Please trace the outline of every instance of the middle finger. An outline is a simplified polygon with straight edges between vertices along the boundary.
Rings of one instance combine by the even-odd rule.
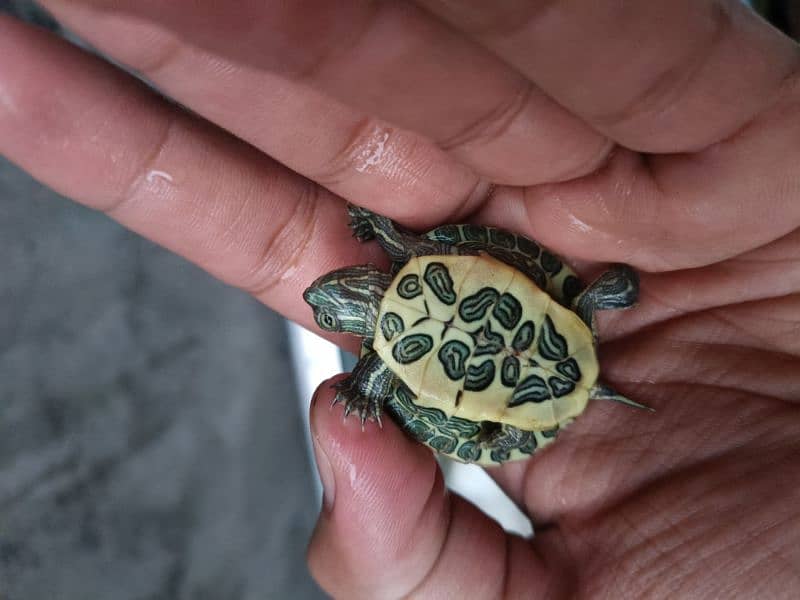
[[[264,27],[261,35],[245,44],[250,62],[256,60],[281,77],[270,76],[241,59],[242,37],[250,23],[240,23],[243,11],[232,11],[223,18],[229,22],[203,21],[199,16],[213,14],[213,2],[191,2],[192,18],[201,22],[181,20],[180,14],[191,9],[180,2],[168,3],[156,12],[153,3],[114,2],[114,13],[60,0],[48,0],[44,3],[69,25],[116,58],[140,68],[166,92],[311,178],[314,171],[297,162],[297,149],[284,145],[281,124],[321,137],[353,137],[352,125],[336,114],[322,130],[318,121],[304,123],[310,113],[285,113],[285,105],[303,105],[310,85],[358,109],[347,117],[362,121],[365,115],[376,115],[396,125],[416,131],[487,178],[499,183],[526,184],[565,179],[592,171],[608,152],[610,143],[539,91],[532,84],[500,60],[420,10],[392,3],[378,3],[376,9],[357,2],[342,3],[332,15],[302,9],[309,1],[292,3],[292,9],[281,9],[272,2],[262,3],[248,18]],[[157,19],[165,20],[178,36],[165,43],[164,32],[151,24]],[[132,10],[152,22],[145,30],[129,14]],[[212,50],[200,52],[188,44],[198,41]],[[237,118],[220,113],[221,103]],[[294,44],[275,43],[276,36]],[[261,124],[254,133],[252,123]]]

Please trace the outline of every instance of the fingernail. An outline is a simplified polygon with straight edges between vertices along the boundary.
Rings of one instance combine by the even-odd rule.
[[[333,470],[330,460],[317,439],[316,435],[312,435],[312,445],[313,445],[317,468],[323,489],[323,509],[327,512],[332,511],[335,495],[335,479]]]

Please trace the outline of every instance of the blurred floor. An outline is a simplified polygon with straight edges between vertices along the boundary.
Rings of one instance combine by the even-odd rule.
[[[322,598],[306,571],[303,554],[317,511],[294,387],[287,374],[291,369],[282,320],[245,294],[222,285],[188,263],[126,231],[104,217],[66,202],[0,159],[0,598],[7,600],[101,600]]]

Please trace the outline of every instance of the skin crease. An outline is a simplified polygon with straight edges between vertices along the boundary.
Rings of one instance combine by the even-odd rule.
[[[603,373],[623,394],[656,408],[655,415],[598,402],[535,459],[492,470],[492,474],[537,524],[534,541],[510,537],[463,500],[447,493],[434,459],[385,418],[383,430],[341,418],[341,407],[330,408],[330,381],[321,386],[311,410],[313,436],[327,498],[308,553],[311,571],[331,596],[345,598],[443,598],[796,597],[800,591],[800,342],[800,219],[798,47],[733,1],[620,2],[431,0],[417,3],[343,1],[341,11],[314,11],[315,2],[242,1],[222,14],[213,0],[46,2],[55,15],[101,50],[131,65],[195,114],[183,111],[101,61],[9,19],[0,18],[0,152],[46,184],[200,264],[214,275],[249,292],[288,317],[311,327],[311,315],[299,295],[318,275],[344,265],[383,260],[374,245],[358,245],[346,232],[345,199],[359,203],[418,228],[462,220],[503,226],[536,238],[593,273],[603,261],[627,261],[642,271],[642,299],[635,310],[600,315]]]

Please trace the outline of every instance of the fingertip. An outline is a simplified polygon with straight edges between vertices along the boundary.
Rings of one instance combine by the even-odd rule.
[[[323,587],[336,597],[373,597],[376,592],[402,595],[412,588],[435,559],[446,532],[449,506],[445,484],[435,459],[429,450],[409,440],[389,418],[383,418],[383,426],[369,420],[362,432],[360,419],[353,415],[345,419],[342,404],[331,405],[335,394],[331,386],[342,378],[338,376],[319,386],[312,403],[310,419],[318,467],[325,491],[323,510],[311,541],[307,556],[310,570]]]

